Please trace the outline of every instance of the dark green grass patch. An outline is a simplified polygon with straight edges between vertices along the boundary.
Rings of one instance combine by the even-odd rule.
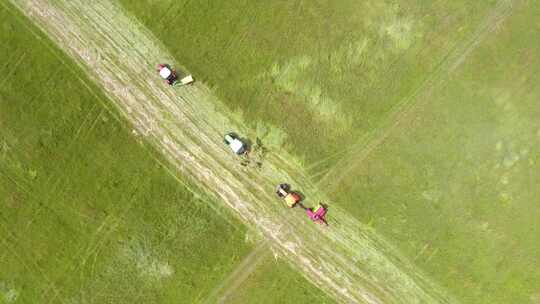
[[[540,17],[538,4],[532,2],[518,10],[464,62],[460,69],[416,111],[367,159],[363,161],[337,190],[335,195],[340,204],[395,242],[408,257],[464,303],[536,303],[540,298],[540,186],[540,95],[539,24],[535,21]]]
[[[0,303],[192,303],[203,300],[206,294],[220,282],[250,248],[244,241],[245,228],[232,217],[223,218],[214,212],[206,198],[194,194],[167,173],[154,152],[136,139],[125,126],[126,122],[116,119],[116,114],[107,110],[105,106],[113,107],[104,96],[84,77],[84,73],[66,58],[43,36],[36,37],[28,29],[37,32],[27,20],[0,5],[0,39],[1,43],[0,91]]]

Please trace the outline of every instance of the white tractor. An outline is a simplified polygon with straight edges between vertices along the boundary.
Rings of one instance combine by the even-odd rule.
[[[157,64],[156,69],[161,78],[169,85],[171,86],[180,85],[185,85],[190,84],[194,82],[192,75],[188,75],[180,79],[178,79],[178,75],[175,69],[170,66],[171,65],[165,64]]]
[[[229,147],[235,154],[239,155],[243,155],[247,154],[248,150],[247,146],[236,134],[232,133],[229,133],[224,136],[224,143],[229,146]]]

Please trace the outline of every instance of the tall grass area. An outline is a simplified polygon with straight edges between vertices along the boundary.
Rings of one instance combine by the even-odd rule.
[[[259,123],[270,124],[277,133],[286,135],[276,148],[284,148],[292,152],[305,164],[315,163],[326,157],[332,157],[383,124],[394,107],[412,94],[431,74],[455,46],[468,37],[495,2],[491,1],[357,1],[353,0],[331,1],[266,1],[260,2],[244,0],[203,2],[183,0],[177,1],[135,1],[119,0],[121,4],[146,25],[168,48],[180,63],[189,69],[197,79],[210,85],[227,105],[255,129]],[[337,157],[321,164],[316,170],[328,169]]]
[[[540,4],[530,2],[528,6],[521,7],[492,36],[486,39],[445,85],[434,92],[425,106],[414,113],[367,159],[356,166],[343,185],[338,186],[334,196],[355,215],[395,242],[409,258],[445,286],[463,303],[479,304],[486,303],[540,303],[540,173],[540,87],[539,30]]]
[[[245,240],[246,228],[225,211],[221,217],[210,205],[217,205],[203,196],[194,194],[169,174],[159,161],[159,156],[131,133],[127,123],[118,118],[105,96],[85,77],[84,73],[57,49],[26,20],[2,3],[0,9],[0,175],[0,303],[195,303],[203,301],[208,293],[224,278],[251,247]]]

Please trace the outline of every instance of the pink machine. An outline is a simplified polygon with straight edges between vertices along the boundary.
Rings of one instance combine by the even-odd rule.
[[[322,224],[328,225],[324,217],[327,211],[325,207],[320,204],[319,204],[316,210],[312,212],[312,208],[306,208],[305,210],[308,217],[313,221],[317,223]]]

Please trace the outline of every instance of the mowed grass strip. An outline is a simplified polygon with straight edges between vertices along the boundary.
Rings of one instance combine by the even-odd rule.
[[[273,148],[285,148],[297,156],[298,161],[307,165],[316,164],[311,173],[315,174],[323,172],[342,156],[342,152],[386,123],[397,106],[412,95],[432,74],[451,51],[471,34],[489,11],[496,5],[496,1],[372,1],[272,1],[258,2],[242,0],[213,2],[181,1],[121,1],[119,1],[148,27],[167,47],[179,62],[187,67],[197,78],[209,84],[223,101],[257,132],[264,142]]]
[[[334,196],[342,206],[396,243],[408,257],[444,286],[463,303],[538,303],[540,299],[540,186],[540,87],[539,26],[540,5],[529,1],[526,6],[520,8],[474,51],[471,55],[440,89],[434,91],[427,106],[411,114],[389,138],[364,161],[356,165],[356,169],[337,190]]]
[[[89,83],[83,72],[39,33],[30,23],[4,3],[0,7],[0,39],[2,43],[0,77],[0,303],[198,303],[225,277],[252,247],[244,241],[245,227],[232,216],[220,217],[210,206],[213,202],[200,195],[194,194],[172,177],[160,163],[158,155],[133,135],[116,113],[107,110],[108,101],[93,84]]]

